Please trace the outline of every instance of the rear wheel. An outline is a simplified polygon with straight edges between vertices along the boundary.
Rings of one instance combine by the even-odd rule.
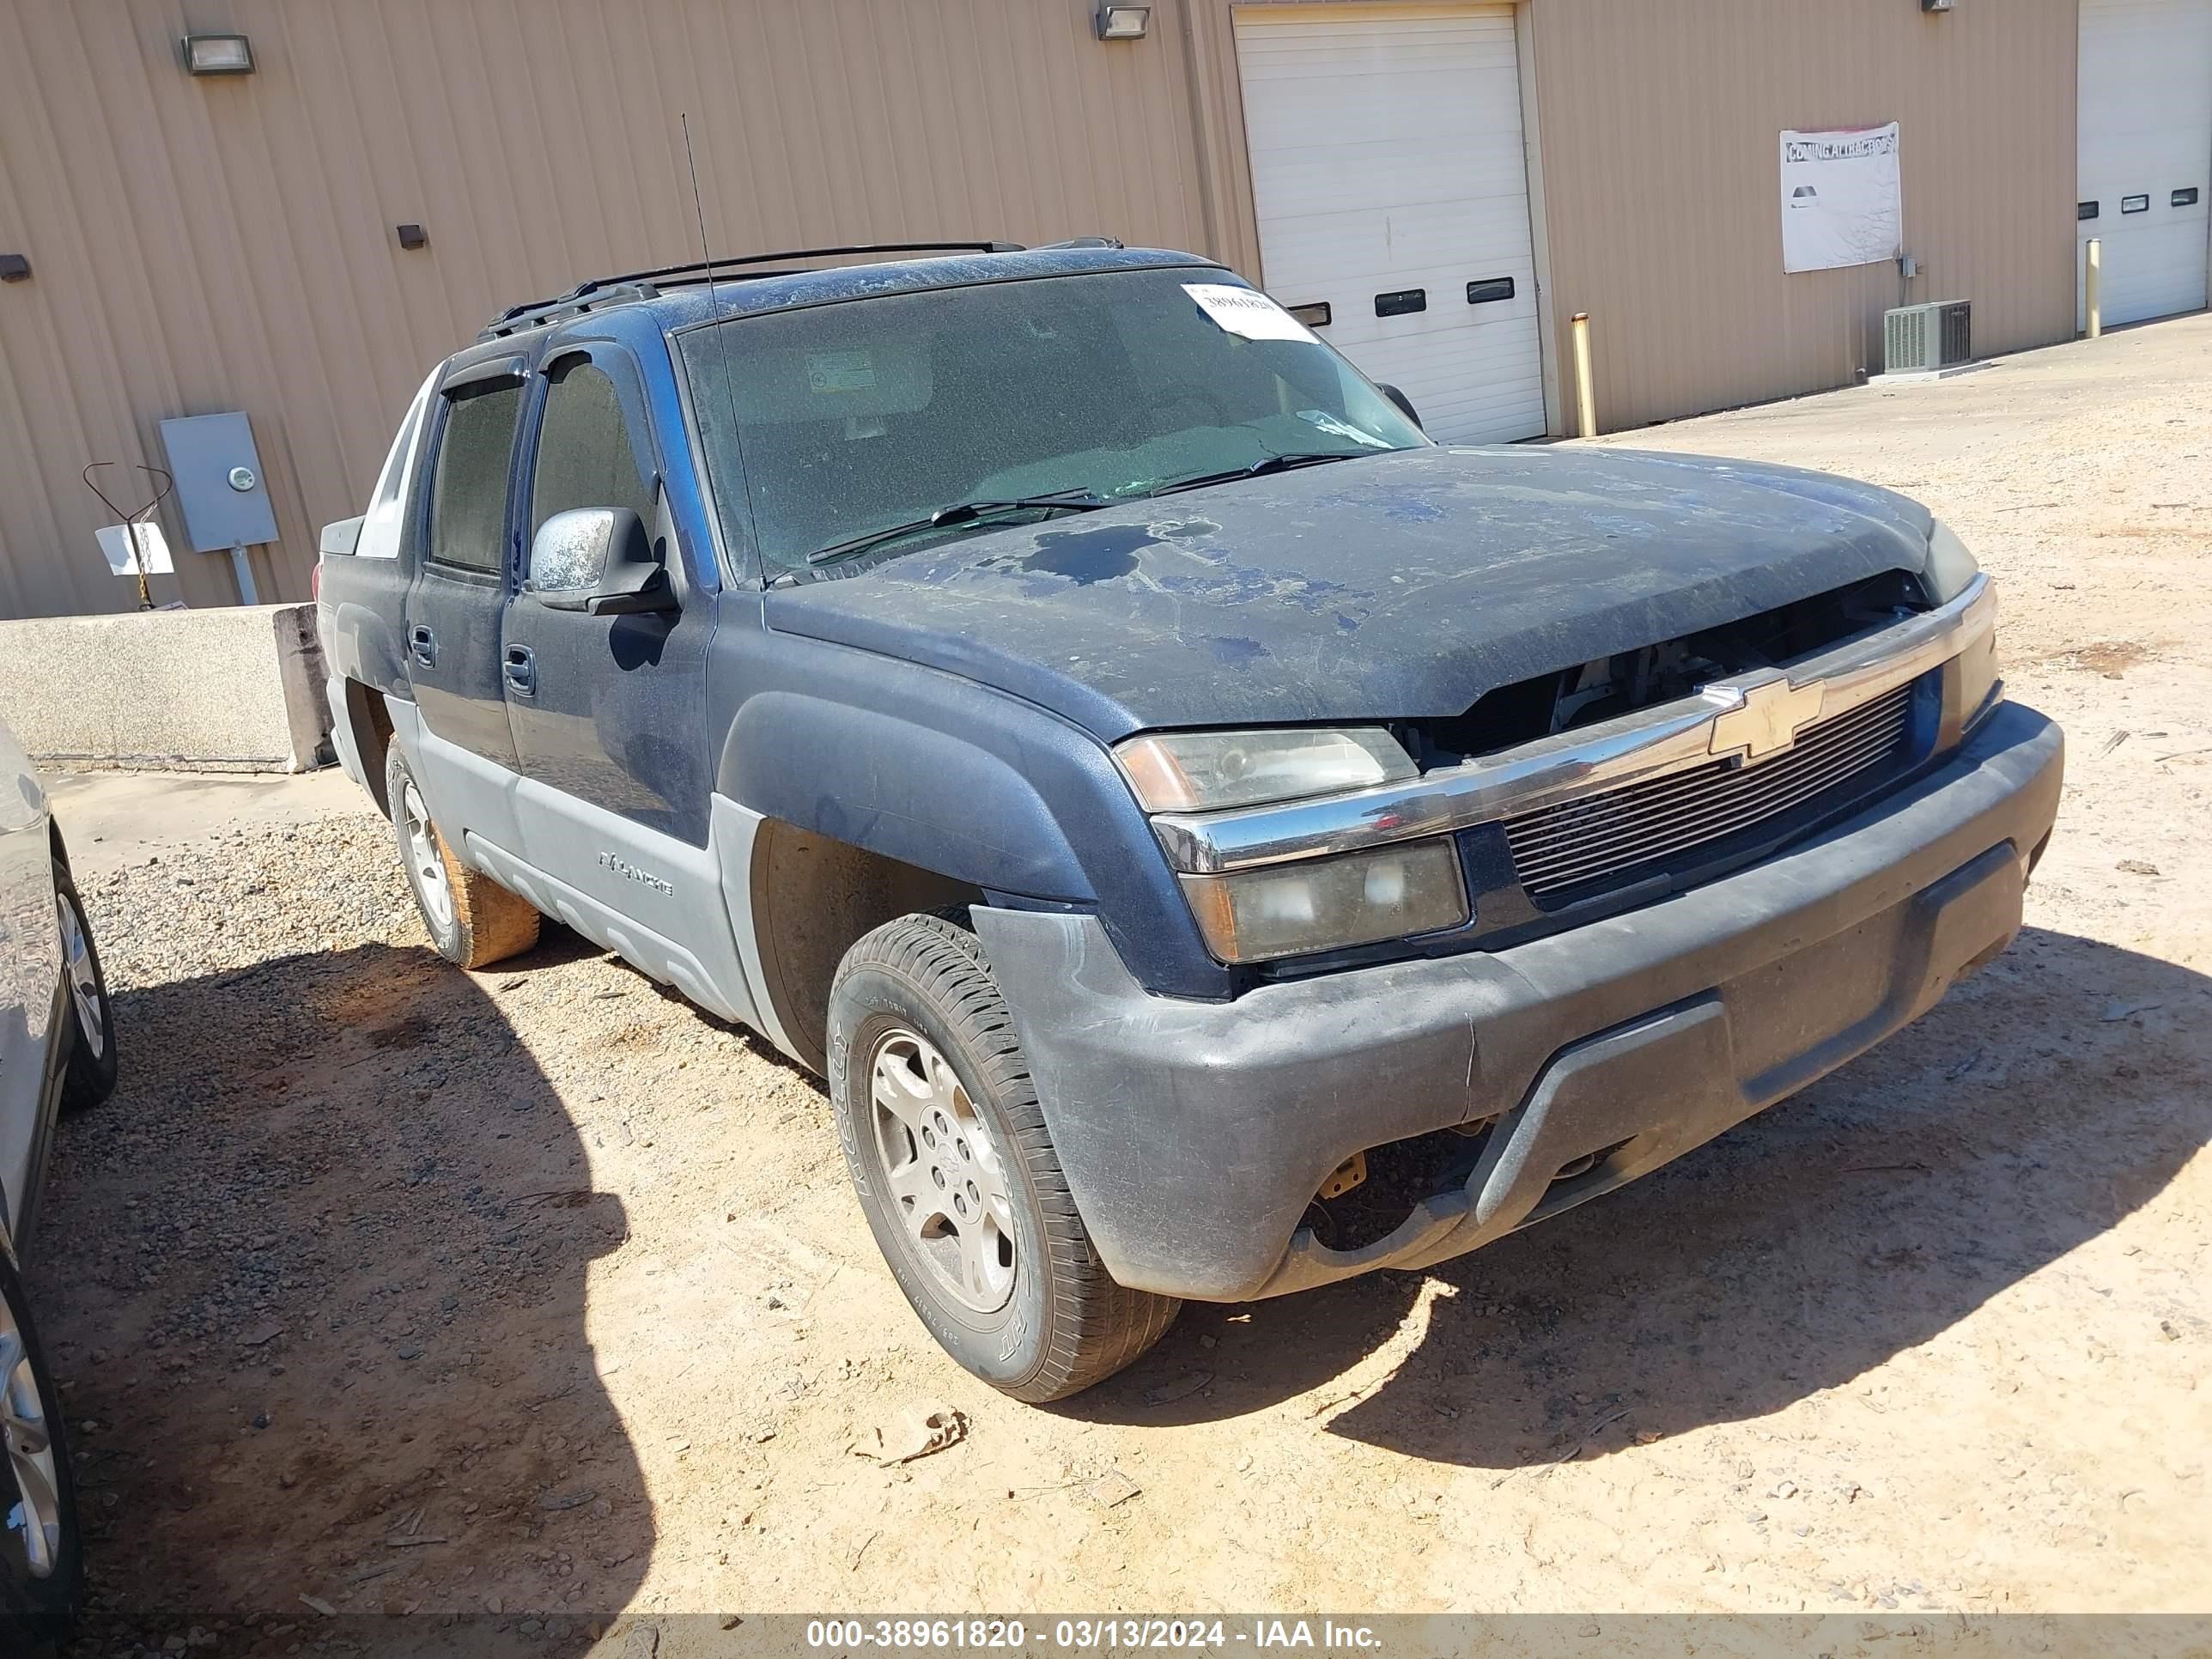
[[[874,930],[847,952],[831,993],[829,1023],[830,1088],[848,1164],[872,1231],[902,1290],[940,1344],[968,1370],[1017,1399],[1040,1403],[1074,1395],[1130,1364],[1166,1332],[1180,1303],[1116,1285],[1098,1258],[1063,1175],[1009,1014],[975,933],[943,916],[908,915]]]
[[[485,875],[462,864],[436,826],[402,753],[395,744],[387,756],[386,783],[403,867],[432,943],[445,957],[466,969],[478,969],[528,949],[537,942],[541,917],[533,907]]]
[[[67,866],[56,859],[53,874],[72,1032],[62,1103],[65,1109],[80,1110],[106,1101],[113,1091],[118,1075],[112,1006],[94,936]]]
[[[9,1650],[37,1650],[65,1637],[73,1618],[82,1584],[81,1534],[58,1395],[50,1378],[15,1264],[0,1252],[0,1437],[4,1437],[4,1469],[0,1477],[0,1630],[15,1639]]]

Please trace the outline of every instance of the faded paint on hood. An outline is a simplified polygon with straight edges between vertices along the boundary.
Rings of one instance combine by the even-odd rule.
[[[1452,715],[1494,687],[1724,623],[1889,569],[1920,569],[1931,522],[1926,509],[1893,493],[1826,475],[1738,461],[1601,448],[1425,448],[1369,457],[958,538],[836,579],[769,592],[769,626],[946,670],[1054,709],[1109,742],[1139,729]]]

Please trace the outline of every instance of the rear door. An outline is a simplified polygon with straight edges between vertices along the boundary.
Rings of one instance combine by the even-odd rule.
[[[414,759],[432,810],[449,831],[486,827],[474,797],[512,777],[518,765],[504,692],[501,656],[503,623],[517,562],[511,519],[512,474],[526,383],[520,359],[471,365],[447,377],[430,412],[435,417],[417,502],[411,505],[418,554],[406,600],[402,646],[420,719],[429,737]]]

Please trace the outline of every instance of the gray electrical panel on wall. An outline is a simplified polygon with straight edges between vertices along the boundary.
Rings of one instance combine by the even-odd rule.
[[[242,603],[258,601],[244,550],[277,540],[275,516],[246,413],[236,411],[162,420],[161,433],[190,546],[197,552],[231,552]]]

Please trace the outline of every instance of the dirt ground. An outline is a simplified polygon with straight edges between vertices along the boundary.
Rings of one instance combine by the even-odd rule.
[[[1087,1396],[1042,1411],[1005,1401],[940,1358],[878,1261],[813,1081],[570,937],[473,977],[434,958],[405,900],[387,829],[362,809],[162,846],[87,883],[118,1000],[124,1088],[62,1134],[33,1277],[78,1437],[97,1600],[91,1652],[230,1622],[291,1643],[316,1638],[321,1610],[491,1612],[528,1634],[596,1631],[617,1611],[1321,1610],[2201,1610],[2207,1605],[2212,1049],[2212,315],[2024,356],[1938,385],[1856,391],[1623,436],[1629,442],[1826,466],[1915,493],[1952,522],[2003,582],[2002,647],[2014,693],[2063,720],[2071,744],[2063,817],[2015,948],[1887,1047],[1641,1184],[1446,1267],[1246,1307],[1193,1306],[1146,1361]],[[854,1454],[878,1426],[938,1402],[966,1413],[963,1442],[891,1471]]]

